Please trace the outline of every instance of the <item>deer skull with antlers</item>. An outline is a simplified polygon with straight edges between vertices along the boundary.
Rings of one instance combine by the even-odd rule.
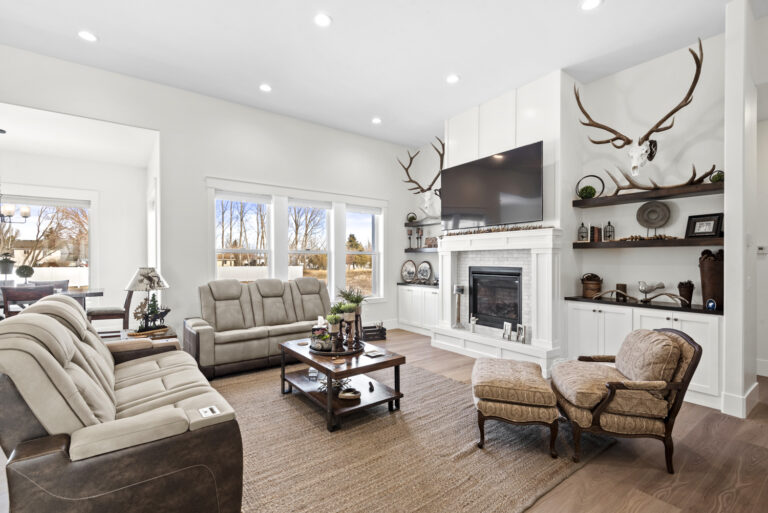
[[[582,113],[586,117],[586,121],[581,121],[582,125],[599,129],[607,132],[612,136],[598,140],[588,137],[593,144],[610,144],[615,148],[619,149],[629,146],[629,153],[631,165],[631,172],[632,176],[638,176],[640,167],[653,160],[657,150],[657,142],[650,137],[655,133],[659,133],[671,129],[674,125],[674,115],[679,111],[691,103],[696,86],[700,77],[703,60],[703,47],[699,38],[699,54],[689,49],[695,64],[695,73],[691,84],[683,100],[634,143],[632,139],[607,125],[595,121],[590,115],[582,104],[578,89],[574,85],[574,92],[577,103]]]
[[[439,157],[439,170],[428,186],[424,187],[410,175],[410,169],[416,157],[419,155],[420,151],[416,151],[414,154],[408,153],[409,160],[406,166],[398,157],[397,161],[404,170],[407,178],[402,181],[414,185],[407,190],[414,191],[414,194],[422,194],[423,202],[421,209],[427,217],[435,217],[439,215],[436,211],[435,198],[440,196],[439,189],[435,189],[434,186],[440,176],[444,166],[445,144],[439,137],[435,137],[440,145],[440,149],[432,143],[430,144]]]

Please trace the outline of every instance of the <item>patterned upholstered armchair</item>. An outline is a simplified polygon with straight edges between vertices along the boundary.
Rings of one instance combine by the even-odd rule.
[[[580,439],[582,431],[622,437],[649,437],[664,441],[667,471],[674,474],[672,430],[686,391],[701,357],[702,348],[684,333],[671,329],[637,330],[628,335],[616,356],[582,356],[576,361],[562,362],[551,369],[552,386],[557,398],[559,408],[572,425],[574,441],[574,462],[580,458]],[[616,363],[612,367],[606,363]]]

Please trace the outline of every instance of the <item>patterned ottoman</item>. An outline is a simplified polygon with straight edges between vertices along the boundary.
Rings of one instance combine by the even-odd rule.
[[[478,447],[483,448],[485,439],[484,424],[486,419],[498,420],[513,424],[540,424],[549,426],[551,435],[550,440],[550,452],[553,458],[557,457],[555,443],[558,431],[558,422],[559,416],[556,397],[542,374],[540,366],[536,363],[490,358],[478,358],[475,363],[472,375],[472,385],[475,405],[478,412],[478,424],[480,431],[480,440]]]

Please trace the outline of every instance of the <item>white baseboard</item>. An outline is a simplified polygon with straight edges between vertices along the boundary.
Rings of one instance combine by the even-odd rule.
[[[757,404],[758,400],[759,385],[756,381],[749,389],[744,396],[723,392],[722,409],[723,413],[740,418],[746,418],[750,412]]]
[[[429,337],[433,336],[433,330],[417,326],[402,323],[398,323],[398,328],[414,333]]]
[[[757,375],[762,376],[768,377],[768,359],[757,359]]]

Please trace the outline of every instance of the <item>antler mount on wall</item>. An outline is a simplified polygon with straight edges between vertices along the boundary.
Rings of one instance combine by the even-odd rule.
[[[602,139],[588,138],[593,144],[609,144],[618,149],[629,147],[629,152],[632,176],[638,176],[639,168],[655,158],[658,147],[657,141],[651,138],[654,134],[670,130],[674,125],[674,115],[691,103],[694,91],[700,78],[703,60],[703,48],[701,39],[698,39],[698,54],[691,49],[689,51],[695,63],[695,73],[691,84],[684,98],[644,134],[636,142],[617,130],[607,125],[594,120],[583,105],[580,96],[578,88],[574,87],[574,93],[579,108],[587,121],[581,120],[582,125],[605,131],[610,135]]]
[[[416,157],[420,154],[420,150],[412,154],[408,150],[408,165],[404,164],[398,157],[398,162],[405,172],[406,178],[403,182],[413,185],[407,189],[416,194],[423,194],[423,203],[420,208],[427,217],[437,217],[438,213],[436,212],[435,197],[440,197],[440,190],[434,187],[443,170],[445,153],[445,144],[443,140],[436,136],[435,138],[438,142],[439,148],[433,143],[429,143],[438,155],[439,159],[439,168],[437,173],[432,180],[426,187],[412,177],[410,170]]]

